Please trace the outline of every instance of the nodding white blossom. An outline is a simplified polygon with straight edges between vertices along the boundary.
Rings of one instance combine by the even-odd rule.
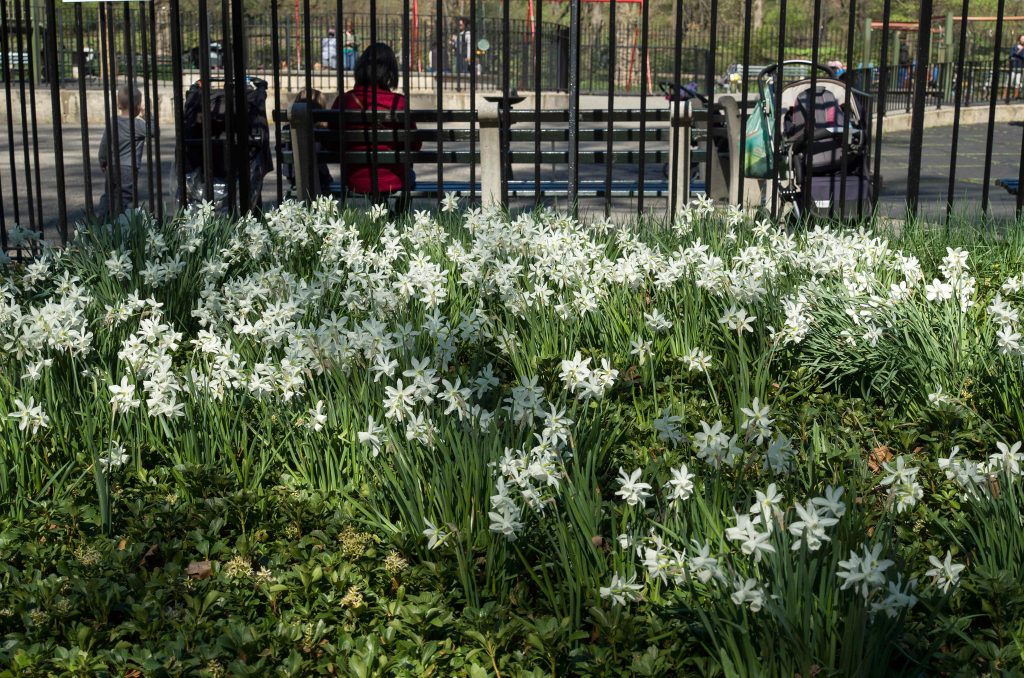
[[[869,549],[868,545],[863,544],[861,554],[851,550],[849,559],[838,562],[840,569],[836,574],[843,582],[841,590],[852,588],[860,593],[866,599],[886,584],[885,572],[894,564],[891,560],[881,559],[882,543],[876,543]]]
[[[376,423],[373,417],[369,415],[367,430],[358,432],[357,437],[360,444],[367,445],[371,447],[374,458],[379,454],[385,441],[385,432],[384,427]]]
[[[774,553],[775,549],[770,540],[771,536],[770,529],[762,532],[757,529],[757,523],[751,519],[748,514],[736,514],[735,519],[737,524],[726,529],[725,534],[730,541],[740,542],[740,550],[744,555],[753,556],[755,562],[760,562],[764,553]]]
[[[444,544],[450,533],[436,526],[430,520],[423,520],[426,527],[422,532],[423,536],[428,540],[427,546],[428,550],[433,550]]]
[[[734,591],[729,598],[739,607],[745,606],[752,612],[756,613],[760,611],[764,605],[765,595],[763,590],[756,579],[750,578],[745,579],[741,578],[737,578],[734,585]]]
[[[656,333],[666,332],[671,329],[673,325],[672,321],[664,316],[659,309],[655,308],[651,313],[644,313],[644,318],[645,322],[650,329]]]
[[[794,507],[799,519],[790,523],[788,527],[789,532],[796,538],[793,542],[791,548],[795,551],[800,550],[804,544],[810,552],[817,551],[824,541],[830,541],[826,529],[838,524],[838,518],[828,515],[828,509],[816,505],[812,499],[803,504],[797,503]]]
[[[639,365],[643,366],[652,354],[654,344],[650,341],[646,341],[641,337],[636,337],[630,340],[630,355],[637,356]]]
[[[673,505],[687,500],[692,496],[694,489],[694,475],[690,473],[686,465],[682,464],[679,468],[670,468],[671,477],[666,483],[664,488],[668,499]]]
[[[42,428],[48,428],[50,424],[49,416],[45,413],[41,405],[36,405],[34,397],[30,396],[26,402],[20,398],[15,398],[13,411],[7,416],[17,422],[19,431],[29,431],[30,434],[35,435]]]
[[[759,445],[772,435],[771,426],[775,420],[769,417],[770,409],[767,405],[761,405],[758,398],[756,396],[751,403],[750,407],[741,408],[741,411],[746,417],[741,426],[742,431],[747,431],[748,437],[753,439],[754,442]]]
[[[112,441],[109,449],[101,456],[96,459],[102,472],[107,475],[125,465],[130,458],[124,445],[117,441]]]
[[[997,453],[990,455],[986,471],[991,474],[1003,472],[1009,475],[1016,476],[1021,475],[1024,464],[1024,452],[1021,451],[1023,445],[1022,441],[1018,441],[1010,445],[1001,441],[996,443]]]
[[[711,367],[712,363],[712,359],[710,355],[698,348],[693,348],[688,353],[683,356],[682,360],[689,370],[694,372],[707,373]]]
[[[887,581],[887,589],[883,598],[872,603],[871,608],[872,615],[883,611],[889,618],[896,618],[901,613],[915,606],[918,600],[912,592],[916,587],[917,581],[913,578],[904,586],[902,582],[902,578],[899,574],[896,580]]]
[[[631,474],[627,474],[622,467],[620,467],[617,481],[621,487],[614,493],[621,498],[627,505],[631,506],[644,505],[646,501],[651,495],[651,484],[639,481],[643,470],[641,468],[635,469]]]
[[[642,596],[643,584],[636,584],[636,574],[632,575],[628,580],[616,573],[613,576],[609,586],[599,588],[599,593],[602,599],[611,599],[613,604],[619,606],[625,606],[629,603],[642,601]]]
[[[653,420],[652,424],[657,434],[659,440],[673,446],[677,446],[682,442],[684,438],[681,427],[682,418],[677,415],[672,415],[670,410],[667,406],[662,412],[661,416]]]
[[[755,494],[756,500],[748,512],[752,518],[752,523],[762,525],[768,532],[772,532],[776,522],[781,522],[782,514],[780,506],[784,496],[777,488],[776,483],[771,483],[764,491],[756,490]]]
[[[731,306],[718,321],[740,335],[746,332],[753,332],[753,322],[757,317],[749,314],[745,309]]]
[[[702,430],[694,434],[692,438],[698,457],[716,469],[722,465],[732,466],[742,455],[742,450],[738,445],[738,437],[734,435],[730,437],[723,432],[723,425],[721,421],[716,421],[713,425],[701,420],[700,425]]]
[[[323,400],[318,400],[315,406],[307,412],[306,426],[316,432],[322,431],[327,421],[327,416],[323,410],[324,404]]]
[[[883,463],[883,468],[887,474],[880,482],[880,486],[888,486],[890,490],[890,496],[894,503],[897,513],[901,513],[914,507],[919,499],[923,499],[923,487],[915,480],[920,469],[916,467],[907,467],[905,456],[901,455],[895,459],[895,465],[891,466],[888,462]]]
[[[441,211],[447,213],[455,212],[458,208],[459,202],[459,196],[453,192],[446,192],[441,202]]]
[[[948,549],[943,560],[941,560],[935,556],[929,556],[929,563],[933,566],[924,575],[932,578],[936,586],[944,593],[948,593],[949,589],[956,586],[959,581],[961,572],[967,567],[963,564],[953,563],[952,558],[952,554]]]

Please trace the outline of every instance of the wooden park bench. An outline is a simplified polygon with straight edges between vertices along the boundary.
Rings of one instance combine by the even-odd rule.
[[[569,113],[565,110],[541,110],[540,142],[552,144],[550,148],[519,149],[504,142],[497,104],[482,103],[475,112],[470,110],[357,111],[316,109],[301,101],[286,110],[274,111],[275,120],[290,126],[290,150],[279,148],[279,161],[292,164],[295,169],[295,197],[306,200],[326,192],[344,200],[348,195],[339,180],[325,190],[318,183],[318,162],[336,169],[340,164],[408,163],[425,168],[441,161],[444,167],[477,164],[479,181],[417,179],[409,197],[438,199],[447,193],[478,197],[484,205],[502,204],[502,165],[569,166]],[[637,179],[582,179],[577,186],[578,197],[655,197],[672,199],[675,192],[678,205],[687,203],[693,193],[703,193],[703,183],[691,182],[690,163],[707,163],[706,147],[690,150],[691,131],[707,127],[709,112],[680,105],[680,119],[673,122],[674,108],[651,109],[645,112],[646,127],[641,136],[639,110],[580,110],[578,165],[640,165],[640,150],[616,148],[609,155],[606,145],[610,135],[614,143],[635,143],[643,137],[647,144],[668,141],[669,150],[646,148],[642,158],[648,166],[670,164],[676,133],[682,158],[675,186],[667,179],[648,179],[641,185]],[[734,201],[729,185],[737,174],[738,108],[733,104],[717,106],[710,114],[713,136],[729,136],[728,153],[717,153],[704,173],[712,176],[713,197]],[[504,189],[509,199],[568,197],[569,180],[531,178],[509,178]],[[537,140],[535,110],[513,110],[509,115],[509,142],[520,144]],[[367,150],[343,150],[346,144],[370,146]],[[406,116],[417,125],[417,129],[405,130]],[[419,151],[409,150],[416,140],[423,145]],[[476,144],[471,154],[464,146],[471,140]],[[399,150],[376,150],[383,143]],[[462,141],[459,150],[445,145]],[[602,142],[601,151],[586,147]]]

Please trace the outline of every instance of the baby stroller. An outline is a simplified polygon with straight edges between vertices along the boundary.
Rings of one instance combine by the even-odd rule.
[[[197,81],[189,88],[183,107],[185,194],[180,201],[183,206],[208,200],[213,203],[216,211],[222,213],[232,212],[235,206],[228,204],[228,172],[231,150],[227,131],[229,108],[222,81],[210,82],[210,129],[206,131],[211,140],[212,196],[206,196],[206,180],[204,176],[204,137],[202,96],[203,81]],[[257,78],[246,78],[246,89],[248,135],[247,168],[233,168],[236,175],[247,170],[249,179],[249,204],[251,208],[259,208],[262,201],[262,188],[265,175],[273,169],[270,146],[269,128],[266,114],[267,82]]]
[[[758,76],[760,92],[771,130],[778,129],[771,113],[775,107],[777,88],[781,88],[780,110],[782,115],[777,172],[780,198],[790,205],[796,219],[814,214],[836,217],[857,217],[869,208],[870,177],[869,170],[870,129],[868,96],[836,78],[827,67],[807,61],[785,61],[783,72],[816,69],[821,72],[815,79],[813,92],[809,75],[788,83],[779,83],[779,64],[768,66]],[[849,91],[849,108],[844,108]]]

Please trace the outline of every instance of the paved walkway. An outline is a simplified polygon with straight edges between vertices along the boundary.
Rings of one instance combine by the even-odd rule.
[[[931,216],[944,215],[948,183],[952,127],[941,127],[926,130],[922,159],[920,204],[923,212]],[[986,125],[962,126],[959,145],[955,197],[957,209],[971,215],[980,214],[986,137]],[[888,134],[883,143],[881,205],[885,214],[902,217],[905,208],[910,132]],[[69,217],[73,220],[84,215],[85,200],[82,146],[78,128],[70,126],[66,129],[64,157]],[[1017,177],[1021,154],[1023,126],[1000,122],[995,126],[991,178]],[[43,189],[43,207],[49,229],[55,222],[57,212],[55,166],[51,136],[40,134],[40,176]],[[9,227],[14,221],[10,160],[6,136],[0,134],[0,188],[3,194],[4,214]],[[161,151],[165,196],[170,205],[174,189],[173,166],[173,143],[165,128]],[[1001,188],[990,185],[989,195],[991,215],[1001,218],[1012,218],[1016,199]],[[21,222],[27,225],[28,217],[22,149],[16,135],[16,159],[19,170],[17,179]],[[97,204],[104,190],[104,181],[94,161],[92,179],[94,200]],[[263,195],[266,201],[276,200],[276,172],[267,176]],[[614,204],[616,214],[628,214],[635,209],[635,200],[617,199]],[[468,180],[468,168],[446,168],[446,179]],[[583,210],[592,213],[603,212],[603,199],[582,201]],[[622,166],[615,169],[617,179],[636,178],[636,166]],[[436,178],[436,166],[417,166],[417,174],[424,180]],[[585,176],[604,179],[604,168],[600,166],[583,167]],[[664,179],[663,166],[648,166],[645,176],[651,179]],[[90,136],[91,154],[95,156],[102,129],[97,127]],[[532,177],[533,166],[516,166],[517,178]],[[655,210],[665,205],[662,199],[649,199],[646,204]],[[557,176],[565,170],[546,166],[543,173]],[[142,176],[140,198],[147,201],[146,178]]]

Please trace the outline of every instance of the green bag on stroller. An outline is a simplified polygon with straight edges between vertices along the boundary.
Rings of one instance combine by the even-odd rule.
[[[744,173],[746,177],[764,179],[773,177],[773,159],[771,133],[771,128],[763,98],[756,103],[754,110],[747,119],[745,132]]]

